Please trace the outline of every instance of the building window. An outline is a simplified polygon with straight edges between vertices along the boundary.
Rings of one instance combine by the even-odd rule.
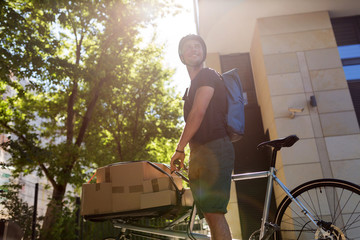
[[[360,80],[360,44],[356,44],[354,45],[350,45],[340,46],[338,47],[341,60],[342,60],[343,67],[345,74],[345,76],[348,81],[355,80]]]
[[[360,16],[353,16],[349,17],[336,18],[331,19],[332,24],[334,33],[338,47],[339,52],[343,67],[346,79],[348,83],[349,89],[354,106],[359,125],[360,125]]]

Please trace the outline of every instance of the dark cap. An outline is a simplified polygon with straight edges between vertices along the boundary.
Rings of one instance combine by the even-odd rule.
[[[185,64],[181,56],[182,56],[182,48],[186,41],[187,42],[189,40],[194,40],[199,41],[202,47],[203,53],[203,60],[201,61],[205,61],[206,57],[207,51],[206,45],[203,39],[198,35],[192,34],[188,34],[190,35],[187,35],[180,40],[178,50],[179,56],[182,62]]]

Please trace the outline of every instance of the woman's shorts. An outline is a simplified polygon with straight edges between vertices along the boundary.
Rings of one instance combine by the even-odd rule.
[[[227,136],[226,138],[217,139],[200,146],[195,147],[191,146],[190,160],[189,165],[189,174],[190,186],[194,199],[196,205],[201,217],[202,217],[202,213],[226,213],[230,195],[231,177],[234,166],[234,152],[233,145]]]

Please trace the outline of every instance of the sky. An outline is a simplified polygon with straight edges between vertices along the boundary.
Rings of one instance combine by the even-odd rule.
[[[177,91],[181,93],[185,91],[186,87],[190,84],[190,80],[187,73],[186,68],[181,62],[178,55],[178,43],[182,37],[188,34],[196,34],[196,27],[194,17],[193,4],[193,0],[175,0],[176,4],[182,5],[183,9],[180,13],[175,16],[168,16],[159,20],[157,30],[157,42],[161,44],[165,44],[164,54],[165,62],[165,66],[177,70],[172,78],[173,80],[173,85]]]
[[[173,78],[173,84],[180,93],[184,92],[186,88],[190,83],[190,81],[185,67],[179,59],[177,49],[179,40],[184,36],[191,33],[196,34],[196,28],[195,24],[193,0],[175,0],[176,3],[183,6],[183,11],[179,14],[175,16],[169,16],[160,20],[158,28],[158,43],[165,43],[165,50],[164,54],[166,67],[175,68],[176,72]],[[340,55],[342,59],[352,58],[356,58],[360,57],[360,44],[355,45],[339,47]],[[356,80],[360,79],[360,65],[355,65],[351,66],[345,66],[344,69],[345,75],[347,80]]]

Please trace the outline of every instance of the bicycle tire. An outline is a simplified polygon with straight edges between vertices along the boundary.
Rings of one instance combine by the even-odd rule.
[[[325,239],[348,240],[359,239],[360,233],[360,186],[343,180],[333,179],[318,179],[302,184],[291,191],[291,194],[303,204],[315,219],[317,222],[321,221],[330,222],[332,227],[328,234],[337,235],[332,238],[320,237],[318,228],[301,212],[299,207],[287,196],[283,199],[278,208],[275,217],[275,223],[280,227],[280,231],[274,233],[274,240],[290,240]]]

